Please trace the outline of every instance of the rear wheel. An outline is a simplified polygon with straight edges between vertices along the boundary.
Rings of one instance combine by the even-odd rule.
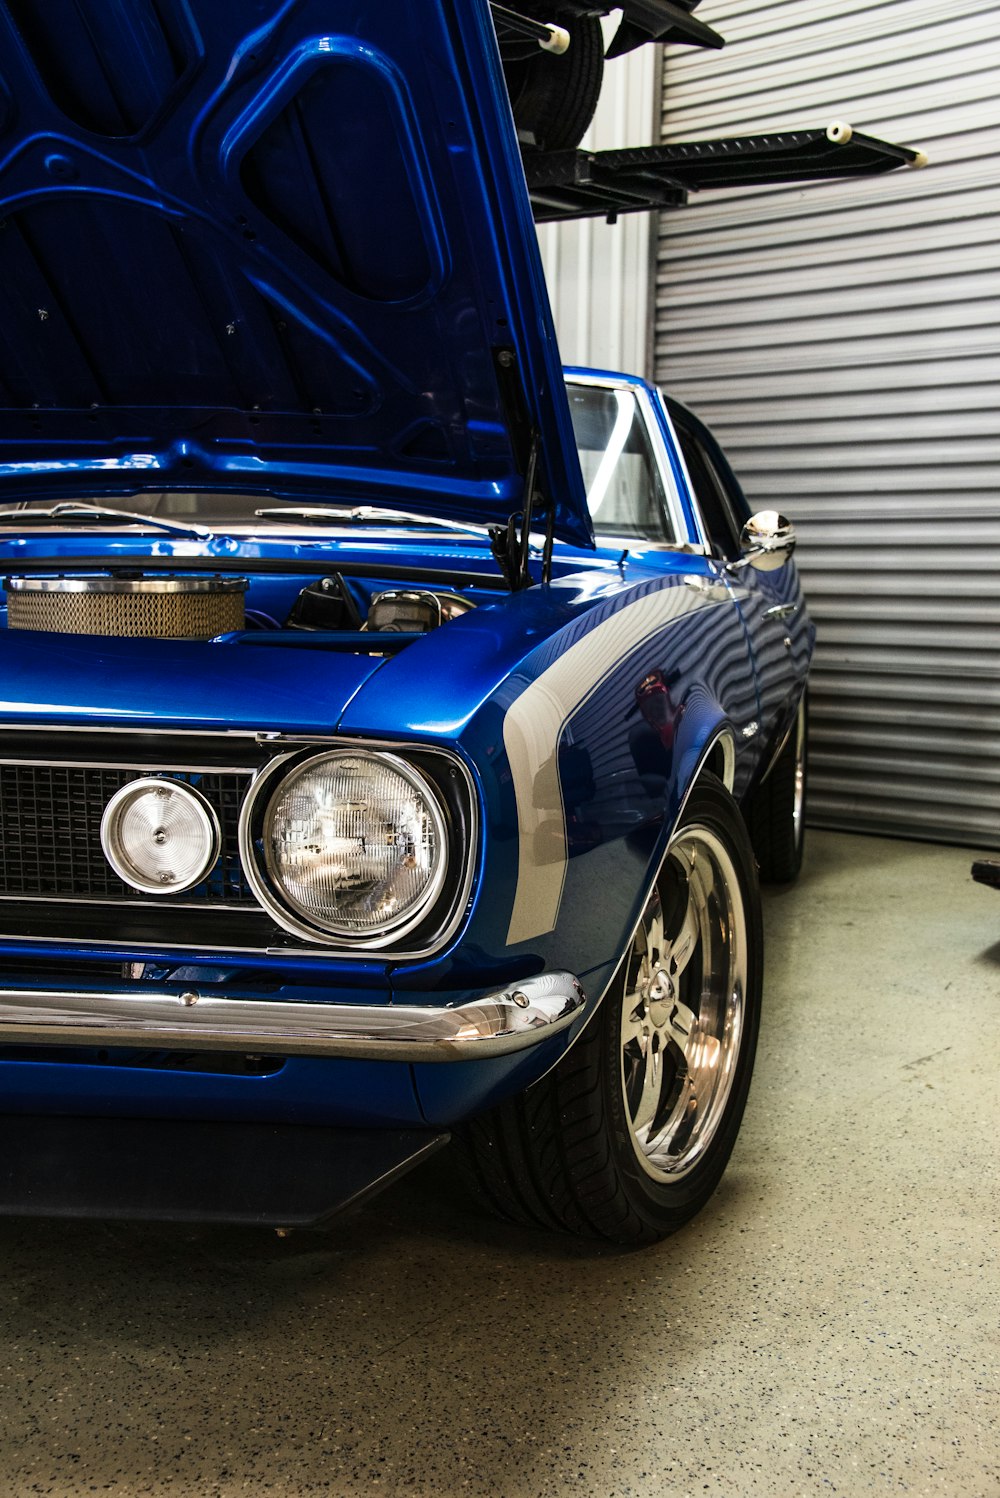
[[[573,1049],[547,1077],[526,1092],[466,1127],[464,1140],[478,1194],[494,1209],[516,1220],[631,1244],[653,1241],[683,1226],[705,1203],[717,1185],[735,1143],[748,1093],[759,1024],[762,954],[760,907],[752,850],[736,805],[720,783],[706,774],[696,786],[612,988]]]
[[[807,777],[807,695],[803,693],[789,737],[769,774],[755,792],[748,812],[748,823],[762,881],[769,883],[791,883],[800,873],[804,850]]]

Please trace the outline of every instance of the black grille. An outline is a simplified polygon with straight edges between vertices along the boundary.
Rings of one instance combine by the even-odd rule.
[[[34,898],[73,898],[103,901],[144,900],[160,907],[171,904],[257,904],[240,867],[237,837],[239,809],[251,779],[251,772],[150,770],[88,766],[0,764],[0,895]],[[152,775],[179,781],[196,787],[217,812],[221,833],[221,852],[215,867],[201,884],[175,897],[142,894],[119,879],[104,856],[100,840],[101,818],[111,796],[126,783]]]

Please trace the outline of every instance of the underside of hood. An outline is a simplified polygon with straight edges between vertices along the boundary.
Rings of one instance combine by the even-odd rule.
[[[520,507],[533,431],[541,434],[540,489],[555,504],[557,536],[589,545],[592,534],[523,174],[487,0],[63,0],[0,0],[0,498],[169,487],[259,489],[302,497],[378,499],[454,518],[501,522]]]

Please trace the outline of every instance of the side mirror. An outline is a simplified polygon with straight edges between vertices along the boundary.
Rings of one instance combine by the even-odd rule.
[[[781,568],[790,558],[795,548],[797,539],[794,527],[785,517],[772,510],[756,512],[743,527],[740,540],[741,558],[732,565],[735,570],[749,565],[759,571],[772,571]]]

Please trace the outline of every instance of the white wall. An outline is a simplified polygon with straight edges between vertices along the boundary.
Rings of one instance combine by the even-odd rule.
[[[654,221],[650,214],[625,215],[613,226],[599,219],[539,226],[539,236],[563,362],[648,374],[651,360],[651,275]],[[648,46],[607,64],[598,113],[583,143],[586,149],[600,150],[652,144],[659,128],[659,47]]]

